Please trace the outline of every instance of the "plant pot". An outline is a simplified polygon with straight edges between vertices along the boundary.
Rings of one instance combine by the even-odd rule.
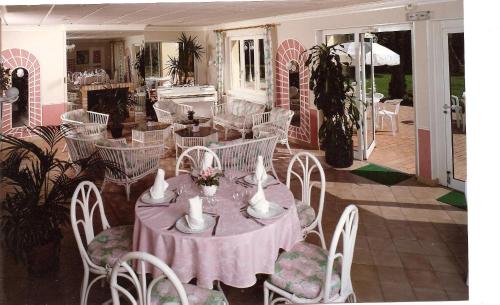
[[[124,126],[121,126],[117,127],[111,127],[111,133],[113,138],[118,139],[116,138],[120,138],[122,137],[123,127]]]
[[[195,132],[199,132],[199,126],[195,125],[193,125],[192,131]]]
[[[327,164],[337,168],[345,168],[350,167],[353,163],[353,143],[352,139],[349,139],[345,137],[337,137],[335,141],[331,141],[325,148],[325,157]]]
[[[203,195],[210,197],[214,196],[217,190],[217,186],[215,185],[211,185],[213,186],[201,186]]]
[[[57,271],[59,267],[60,247],[60,239],[58,238],[54,240],[43,245],[37,246],[32,249],[26,253],[27,264],[29,273],[33,275],[41,276],[51,272]]]

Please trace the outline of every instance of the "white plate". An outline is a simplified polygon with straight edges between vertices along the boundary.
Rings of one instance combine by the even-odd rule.
[[[175,194],[173,191],[166,189],[168,190],[165,190],[163,198],[157,199],[152,198],[150,194],[149,190],[144,193],[140,198],[142,202],[149,204],[157,204],[169,202],[170,200],[174,198]]]
[[[176,224],[176,228],[181,232],[189,234],[196,233],[200,233],[205,231],[211,228],[215,225],[215,218],[207,214],[203,214],[204,224],[203,228],[197,229],[191,229],[188,225],[186,221],[185,216],[183,216],[177,220]]]
[[[243,179],[245,182],[250,184],[257,185],[256,179],[254,174],[250,174],[246,176]],[[267,186],[265,185],[271,183],[273,179],[272,176],[268,175],[267,175],[266,179],[263,182],[263,186]]]
[[[284,210],[281,206],[275,203],[271,202],[269,202],[270,204],[268,213],[262,213],[256,210],[254,210],[252,206],[248,206],[247,209],[247,213],[251,216],[255,218],[264,219],[272,219],[280,217],[283,214]]]

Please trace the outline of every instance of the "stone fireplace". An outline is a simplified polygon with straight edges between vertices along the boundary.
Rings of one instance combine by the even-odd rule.
[[[300,115],[300,119],[294,116],[294,122],[289,129],[289,140],[315,148],[319,148],[318,141],[318,112],[313,105],[310,105],[308,84],[309,80],[309,71],[305,66],[305,55],[302,55],[305,49],[297,40],[291,39],[287,39],[281,43],[277,49],[276,56],[276,98],[274,106],[293,110]],[[290,78],[291,72],[298,64],[298,90],[292,94],[290,91],[292,81]]]
[[[0,57],[5,68],[9,68],[12,72],[18,68],[22,68],[27,71],[28,79],[28,85],[27,110],[28,114],[27,125],[31,127],[40,126],[42,123],[42,109],[40,95],[40,66],[36,57],[28,51],[22,49],[15,48],[11,49],[2,50]],[[5,103],[3,108],[2,119],[3,124],[1,127],[2,133],[13,135],[17,137],[25,137],[31,135],[25,126],[18,127],[13,127],[13,118],[12,114],[13,110],[13,105]]]

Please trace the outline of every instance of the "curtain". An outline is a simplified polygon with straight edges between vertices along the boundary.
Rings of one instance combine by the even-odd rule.
[[[223,56],[223,49],[224,43],[223,32],[218,31],[220,32],[216,32],[216,56],[217,80],[217,87],[218,99],[218,103],[222,103],[222,97],[224,89],[223,76],[224,65]]]
[[[264,52],[265,75],[266,83],[266,105],[269,109],[273,107],[274,103],[274,93],[273,60],[273,55],[272,57],[273,52],[272,48],[273,38],[272,40],[274,27],[275,26],[269,25],[265,27]]]
[[[112,53],[112,73],[111,78],[118,82],[124,82],[125,78],[126,66],[126,60],[124,46],[124,41],[111,41]]]

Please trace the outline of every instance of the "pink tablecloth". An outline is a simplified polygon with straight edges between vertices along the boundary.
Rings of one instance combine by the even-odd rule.
[[[179,218],[186,214],[188,210],[188,198],[197,194],[198,188],[186,174],[168,179],[170,189],[178,188],[181,184],[191,188],[182,194],[177,201],[169,206],[147,207],[140,207],[141,201],[137,201],[133,245],[133,249],[150,253],[165,261],[174,271],[182,282],[186,283],[196,277],[198,286],[211,288],[214,281],[218,280],[233,287],[244,288],[252,286],[256,283],[256,274],[261,273],[272,274],[274,270],[274,264],[280,248],[288,250],[302,238],[300,225],[292,193],[282,184],[269,186],[265,191],[266,199],[288,208],[283,215],[276,219],[261,221],[267,225],[263,226],[251,219],[245,218],[240,211],[243,202],[236,202],[233,198],[234,191],[238,188],[245,189],[241,186],[222,180],[216,195],[217,203],[216,212],[220,217],[214,237],[211,230],[196,234],[185,234],[176,229],[166,230]]]

